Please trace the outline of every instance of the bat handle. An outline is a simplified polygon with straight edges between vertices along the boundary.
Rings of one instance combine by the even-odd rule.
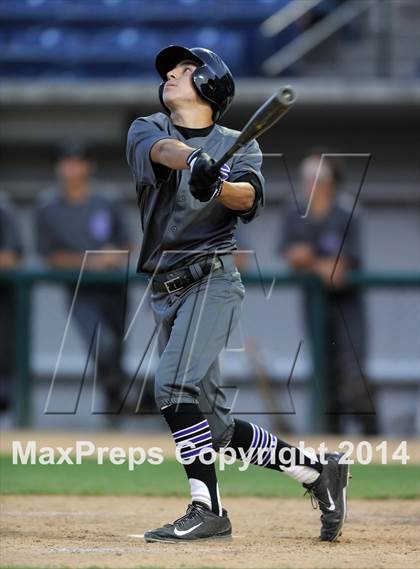
[[[212,167],[212,173],[216,174],[217,173],[218,173],[221,167],[225,162],[222,156],[222,159],[220,159],[217,161],[215,163]]]
[[[212,168],[212,169],[215,173],[219,171],[222,166],[229,160],[242,145],[238,143],[237,143],[232,147],[220,158],[216,161]]]
[[[224,162],[222,162],[219,160],[213,164],[210,171],[212,175],[218,175],[220,171],[220,169]]]

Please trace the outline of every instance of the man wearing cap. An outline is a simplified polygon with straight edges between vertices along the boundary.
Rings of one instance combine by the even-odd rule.
[[[364,435],[373,435],[377,433],[377,424],[373,403],[373,387],[363,373],[367,341],[363,300],[359,291],[347,286],[348,271],[361,269],[362,261],[359,220],[352,210],[353,202],[340,188],[343,176],[341,162],[337,155],[322,148],[314,148],[307,153],[300,166],[301,187],[305,203],[310,204],[307,215],[302,216],[294,202],[287,212],[282,229],[280,248],[291,268],[298,272],[314,274],[323,280],[327,288],[327,368],[325,392],[325,401],[327,428],[330,433],[344,433],[349,416],[361,429]],[[311,301],[309,296],[304,294],[304,314],[309,337],[314,341],[315,335],[310,326]]]
[[[37,231],[38,251],[50,266],[59,269],[72,269],[78,271],[82,268],[95,271],[104,271],[126,268],[127,256],[124,252],[130,248],[130,239],[120,209],[114,202],[97,192],[92,192],[90,182],[95,166],[85,146],[77,142],[69,141],[59,145],[56,172],[61,192],[46,199],[37,212]],[[82,280],[73,309],[73,314],[87,346],[91,347],[100,323],[100,332],[98,356],[98,381],[103,387],[106,401],[103,410],[112,425],[116,425],[122,403],[122,392],[125,387],[125,376],[122,366],[122,343],[124,325],[125,286],[120,284],[85,284]],[[75,293],[71,287],[67,287],[69,305]],[[85,257],[86,251],[96,252]]]
[[[171,523],[145,533],[145,540],[171,542],[230,537],[233,530],[226,511],[222,506],[212,454],[227,446],[236,453],[245,452],[253,464],[282,471],[304,484],[320,503],[324,517],[321,539],[332,541],[338,537],[344,520],[343,489],[347,481],[347,468],[339,465],[335,454],[324,468],[317,458],[297,452],[297,465],[291,466],[280,459],[281,449],[292,452],[294,448],[257,425],[233,418],[222,386],[219,356],[239,318],[245,291],[232,254],[236,247],[234,234],[238,219],[245,223],[252,221],[262,208],[264,201],[264,180],[261,174],[262,157],[257,141],[252,141],[215,173],[212,167],[236,139],[239,133],[218,124],[234,97],[234,82],[230,70],[218,55],[207,49],[170,46],[157,54],[156,67],[162,81],[158,95],[165,112],[135,119],[128,132],[127,159],[135,180],[143,233],[138,272],[147,274],[150,280],[151,304],[156,323],[161,358],[155,374],[155,400],[172,433],[179,459],[183,463],[190,487],[191,501],[184,516]],[[326,510],[332,505],[327,496],[327,489],[333,501],[334,512]]]

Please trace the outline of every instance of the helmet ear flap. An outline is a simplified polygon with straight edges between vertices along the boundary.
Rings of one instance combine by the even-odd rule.
[[[207,90],[208,88],[209,92],[213,92],[215,89],[216,88],[215,81],[213,78],[209,78],[207,82]]]
[[[204,48],[192,48],[191,52],[202,60],[203,64],[196,69],[193,74],[193,82],[200,96],[209,102],[213,110],[213,121],[216,123],[229,107],[234,97],[234,83],[232,75],[229,69],[219,56],[213,52]]]
[[[212,111],[212,120],[215,122],[219,119],[220,113],[213,101],[206,97],[200,84],[203,79],[203,75],[202,70],[206,67],[204,63],[203,65],[196,68],[192,74],[193,84],[194,87],[199,96],[205,101],[210,104]],[[212,86],[207,91],[213,91],[215,85],[213,80],[205,79],[207,86],[210,80],[212,82]]]

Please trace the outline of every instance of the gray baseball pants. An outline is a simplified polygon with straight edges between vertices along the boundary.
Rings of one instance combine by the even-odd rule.
[[[216,449],[223,447],[229,442],[233,433],[233,420],[222,385],[219,356],[221,351],[228,343],[229,336],[239,320],[245,290],[231,254],[220,256],[224,266],[177,293],[153,293],[151,297],[151,306],[158,329],[158,337],[160,360],[155,376],[155,399],[159,408],[174,404],[185,403],[197,403],[209,423],[213,438],[213,444]]]

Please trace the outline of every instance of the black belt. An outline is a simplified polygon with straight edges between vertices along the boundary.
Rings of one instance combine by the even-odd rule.
[[[169,294],[176,292],[185,288],[203,277],[208,275],[212,272],[223,267],[222,260],[218,257],[212,257],[209,259],[205,259],[192,264],[180,269],[154,275],[151,279],[151,287],[154,292],[164,292]]]

